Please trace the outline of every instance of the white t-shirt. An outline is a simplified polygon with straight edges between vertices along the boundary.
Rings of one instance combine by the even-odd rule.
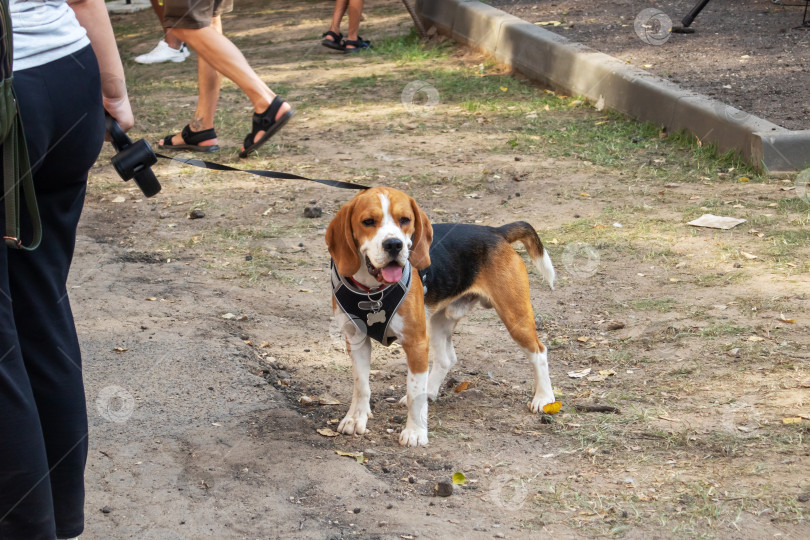
[[[67,56],[76,52],[90,44],[85,30],[79,23],[72,9],[67,5],[66,0],[10,0],[9,9],[12,21],[14,54],[13,61],[14,71],[40,66]]]

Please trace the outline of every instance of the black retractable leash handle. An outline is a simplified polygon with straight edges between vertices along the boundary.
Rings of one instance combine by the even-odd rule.
[[[133,179],[146,197],[152,197],[161,191],[161,186],[150,167],[157,162],[157,157],[149,144],[143,139],[133,142],[126,134],[115,119],[107,114],[106,119],[106,127],[112,139],[112,144],[118,152],[111,160],[115,169],[124,181]]]
[[[112,117],[107,116],[106,121],[107,130],[111,135],[113,145],[119,153],[112,158],[112,162],[115,169],[124,181],[134,178],[146,197],[150,197],[158,193],[161,187],[150,167],[157,162],[157,158],[161,158],[181,162],[193,166],[212,170],[241,172],[261,176],[267,178],[310,181],[333,187],[344,189],[365,190],[369,187],[353,183],[323,179],[313,179],[289,173],[264,170],[252,170],[240,169],[219,163],[202,160],[168,156],[156,153],[146,141],[141,139],[133,143]]]

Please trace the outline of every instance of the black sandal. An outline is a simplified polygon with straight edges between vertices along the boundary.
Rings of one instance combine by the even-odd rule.
[[[191,130],[190,126],[186,125],[183,129],[180,134],[184,144],[172,144],[173,133],[162,138],[164,143],[157,146],[162,149],[183,150],[189,150],[209,153],[219,151],[219,145],[201,146],[198,143],[217,138],[216,131],[212,128],[196,132]]]
[[[294,114],[295,110],[291,109],[283,115],[277,120],[275,118],[281,107],[285,102],[282,98],[276,96],[267,110],[260,114],[254,112],[252,123],[252,131],[246,137],[244,143],[244,149],[240,152],[239,157],[243,158],[247,157],[249,153],[257,149],[261,146],[271,137],[283,127]],[[259,131],[265,131],[264,135],[257,141],[254,142],[254,138]]]
[[[343,48],[344,52],[349,53],[356,53],[368,49],[373,48],[371,42],[362,38],[359,35],[357,40],[343,40]],[[354,48],[349,48],[346,46],[351,46]]]
[[[321,42],[322,45],[328,48],[336,50],[343,51],[344,47],[342,43],[343,39],[342,34],[333,32],[331,30],[324,33],[321,37],[323,38]],[[325,39],[327,36],[332,37],[334,41]]]

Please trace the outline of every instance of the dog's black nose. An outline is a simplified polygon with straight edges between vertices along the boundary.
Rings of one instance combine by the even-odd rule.
[[[384,250],[388,253],[392,255],[396,255],[402,250],[403,246],[403,242],[399,239],[394,238],[390,238],[383,241],[382,246]]]

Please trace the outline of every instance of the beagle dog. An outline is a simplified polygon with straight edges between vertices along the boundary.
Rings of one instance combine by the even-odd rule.
[[[386,345],[397,339],[406,353],[408,366],[407,393],[403,400],[408,408],[407,421],[398,441],[404,446],[426,445],[428,441],[427,416],[428,398],[435,401],[445,376],[457,360],[452,341],[452,335],[457,323],[477,305],[494,308],[514,341],[522,347],[534,370],[534,394],[527,407],[535,414],[544,406],[555,401],[549,377],[546,348],[538,339],[530,297],[528,273],[522,259],[510,244],[519,241],[524,244],[534,264],[553,289],[554,268],[534,228],[523,221],[496,227],[461,224],[432,224],[411,197],[396,189],[377,186],[361,192],[340,209],[327,228],[326,241],[332,259],[333,309],[353,362],[354,388],[350,409],[337,428],[340,433],[362,435],[367,431],[367,421],[371,416],[369,383],[371,335]],[[390,301],[383,299],[390,291],[399,296]],[[429,372],[429,348],[433,353],[432,367]]]

